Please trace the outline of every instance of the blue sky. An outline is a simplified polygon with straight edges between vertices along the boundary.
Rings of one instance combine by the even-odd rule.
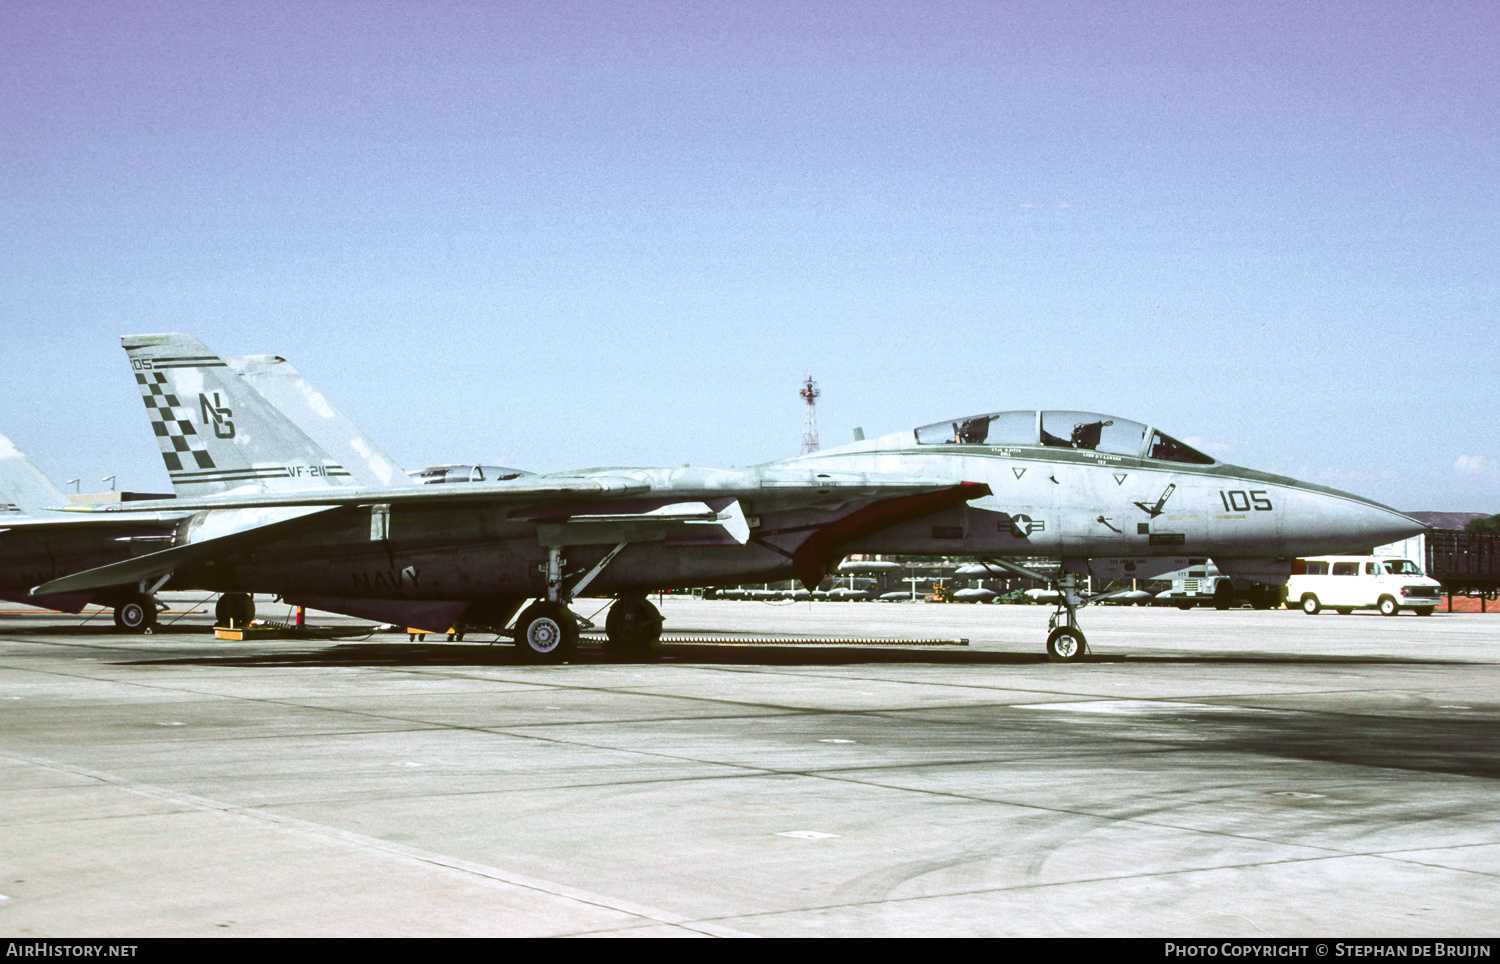
[[[8,363],[0,429],[58,481],[118,474],[123,488],[160,491],[167,483],[117,340],[121,334],[185,330],[223,354],[280,353],[405,466],[472,459],[548,471],[602,464],[745,465],[798,452],[802,377],[818,379],[824,445],[973,412],[1040,407],[1094,410],[1153,423],[1230,461],[1342,487],[1404,508],[1500,512],[1495,361],[1500,355],[1500,7],[1487,3],[255,3],[6,3],[0,6],[0,321]]]

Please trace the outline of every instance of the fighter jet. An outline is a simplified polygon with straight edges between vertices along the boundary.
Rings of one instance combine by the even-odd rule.
[[[996,570],[1058,583],[1061,601],[1048,629],[1047,650],[1052,660],[1069,661],[1083,657],[1088,643],[1077,624],[1076,609],[1092,600],[1078,593],[1077,576],[1150,578],[1186,565],[1188,556],[1212,557],[1222,572],[1261,584],[1261,598],[1272,598],[1289,575],[1291,557],[1363,550],[1411,536],[1426,528],[1422,523],[1387,506],[1342,491],[1224,463],[1146,424],[1087,412],[1024,410],[991,413],[950,420],[795,458],[780,464],[816,472],[875,475],[882,472],[984,484],[987,495],[919,519],[910,519],[848,541],[849,552],[980,556]],[[1062,559],[1062,577],[1056,581],[1012,561],[1019,557],[1053,557]]]
[[[1340,491],[1224,464],[1143,423],[1079,412],[1001,412],[954,420],[740,471],[607,468],[402,491],[348,487],[349,472],[254,393],[240,394],[218,359],[187,335],[126,338],[125,342],[171,476],[193,499],[172,506],[194,510],[169,550],[47,583],[39,592],[75,591],[131,579],[181,579],[232,594],[267,591],[316,608],[439,628],[459,624],[503,630],[527,599],[537,599],[512,630],[523,652],[539,658],[563,658],[576,641],[576,621],[565,604],[585,591],[618,597],[605,629],[616,652],[646,653],[660,635],[660,616],[643,597],[655,589],[799,579],[811,589],[847,552],[979,556],[1000,569],[1055,583],[1059,602],[1046,643],[1050,659],[1080,660],[1088,648],[1075,613],[1091,599],[1078,593],[1077,575],[1147,578],[1185,565],[1187,556],[1213,556],[1223,571],[1273,587],[1286,579],[1289,557],[1384,544],[1422,530],[1422,524],[1385,506]],[[1009,559],[1061,557],[1061,576],[1054,581]]]
[[[80,511],[186,511],[169,549],[47,582],[37,593],[77,592],[121,583],[188,585],[225,592],[230,618],[247,619],[248,593],[274,593],[293,604],[440,630],[453,626],[505,631],[516,611],[533,599],[512,630],[523,653],[539,659],[564,659],[577,642],[577,621],[566,604],[585,591],[618,597],[605,628],[612,650],[628,654],[648,652],[660,636],[661,618],[645,594],[656,589],[798,578],[813,586],[845,555],[841,547],[865,533],[985,495],[985,487],[912,476],[849,474],[774,465],[745,470],[606,468],[487,481],[392,488],[353,485],[353,473],[197,340],[185,335],[128,336],[123,342],[178,499],[170,503],[84,508]]]

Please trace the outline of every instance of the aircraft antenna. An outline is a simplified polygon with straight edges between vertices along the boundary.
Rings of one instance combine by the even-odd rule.
[[[806,412],[802,442],[801,453],[806,454],[818,451],[820,446],[817,432],[815,403],[820,394],[815,381],[809,375],[798,395],[806,401]]]

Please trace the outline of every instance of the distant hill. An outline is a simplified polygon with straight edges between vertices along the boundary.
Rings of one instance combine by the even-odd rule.
[[[1494,513],[1472,512],[1444,512],[1417,511],[1405,513],[1431,527],[1453,529],[1463,529],[1468,522],[1477,518],[1486,518]]]

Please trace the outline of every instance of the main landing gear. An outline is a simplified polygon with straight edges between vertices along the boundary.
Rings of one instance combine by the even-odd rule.
[[[141,593],[134,593],[117,602],[114,607],[113,618],[115,626],[122,632],[142,634],[150,634],[156,625],[158,611],[155,601],[151,596]]]
[[[582,576],[570,582],[565,577],[561,546],[548,546],[548,561],[542,567],[546,580],[546,595],[522,612],[513,631],[518,650],[526,659],[537,662],[561,662],[572,658],[577,652],[580,618],[569,610],[568,605],[628,544],[620,543]],[[623,594],[611,606],[606,621],[606,651],[617,658],[635,660],[651,658],[658,650],[662,624],[661,613],[641,594]]]
[[[222,593],[215,607],[215,624],[220,627],[243,629],[248,627],[254,618],[256,611],[253,596],[246,593]]]
[[[663,618],[657,608],[642,595],[621,595],[611,607],[606,618],[606,652],[615,657],[628,660],[645,660],[654,657],[659,651]]]
[[[541,662],[556,662],[571,658],[576,652],[578,637],[578,621],[576,616],[562,603],[542,600],[527,608],[518,619],[515,631],[516,644],[521,653],[530,660]]]

